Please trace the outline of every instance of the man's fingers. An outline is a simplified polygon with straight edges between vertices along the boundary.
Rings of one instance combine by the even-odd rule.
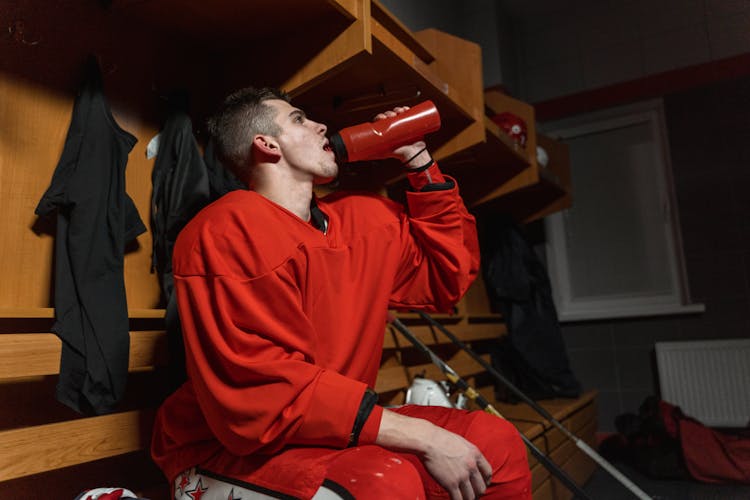
[[[471,480],[469,481],[462,481],[459,486],[460,488],[461,498],[464,500],[474,500],[477,495],[473,487]]]
[[[389,110],[389,111],[382,112],[377,114],[374,118],[374,120],[378,120],[385,119],[385,118],[397,116],[397,113],[393,111]]]
[[[462,498],[462,494],[459,488],[457,487],[447,490],[450,496],[450,500],[463,500]]]
[[[381,120],[389,117],[393,117],[408,110],[410,106],[398,106],[392,110],[388,110],[377,114],[372,120]]]
[[[477,461],[477,466],[484,480],[486,485],[490,484],[492,477],[493,471],[491,466],[484,456],[480,456],[480,457]]]
[[[470,477],[471,485],[476,496],[478,497],[482,495],[486,491],[487,487],[487,483],[481,472],[478,470],[476,470],[471,473]]]

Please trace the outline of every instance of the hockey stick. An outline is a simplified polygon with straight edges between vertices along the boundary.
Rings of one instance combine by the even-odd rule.
[[[417,348],[429,356],[432,362],[441,370],[448,380],[454,384],[465,396],[472,400],[484,411],[500,418],[504,418],[491,404],[464,380],[446,363],[441,359],[428,347],[415,336],[398,318],[389,314],[389,320],[392,325]],[[584,500],[591,500],[589,496],[558,466],[539,450],[526,436],[519,432],[521,438],[537,460],[541,463],[569,489],[576,496]]]
[[[634,495],[643,500],[652,500],[649,496],[586,443],[571,432],[547,411],[526,395],[446,328],[439,322],[423,311],[415,311],[431,325],[439,330],[453,342],[466,352],[493,376],[524,402],[530,406],[559,430],[579,448],[616,479]]]

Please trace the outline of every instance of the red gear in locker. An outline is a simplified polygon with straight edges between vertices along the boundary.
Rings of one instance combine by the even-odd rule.
[[[491,117],[491,120],[499,126],[514,142],[518,143],[521,147],[525,147],[527,136],[527,125],[521,118],[514,114],[509,112],[502,112]]]

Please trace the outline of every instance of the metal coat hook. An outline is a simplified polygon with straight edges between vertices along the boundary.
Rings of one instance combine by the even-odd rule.
[[[28,39],[25,30],[25,22],[22,20],[15,20],[9,24],[8,29],[9,37],[16,42],[31,46],[39,44],[41,41],[41,35],[32,40]]]

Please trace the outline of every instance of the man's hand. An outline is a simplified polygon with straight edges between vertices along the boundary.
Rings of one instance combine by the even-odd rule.
[[[477,447],[462,437],[422,419],[409,417],[385,410],[383,415],[376,444],[394,450],[411,452],[421,456],[424,466],[434,479],[450,493],[452,500],[473,500],[484,493],[492,475],[492,468]]]
[[[484,493],[492,475],[492,470],[490,465],[478,449],[471,443],[459,436],[436,426],[436,432],[429,441],[429,450],[424,454],[423,463],[428,471],[450,494],[452,499],[474,499]]]
[[[423,141],[418,141],[412,144],[402,146],[393,150],[392,157],[400,159],[404,163],[407,168],[417,168],[426,164],[430,161],[431,157],[429,153],[426,149],[426,143]],[[378,114],[374,117],[373,121],[375,121],[396,116],[408,110],[409,106],[400,106]]]

